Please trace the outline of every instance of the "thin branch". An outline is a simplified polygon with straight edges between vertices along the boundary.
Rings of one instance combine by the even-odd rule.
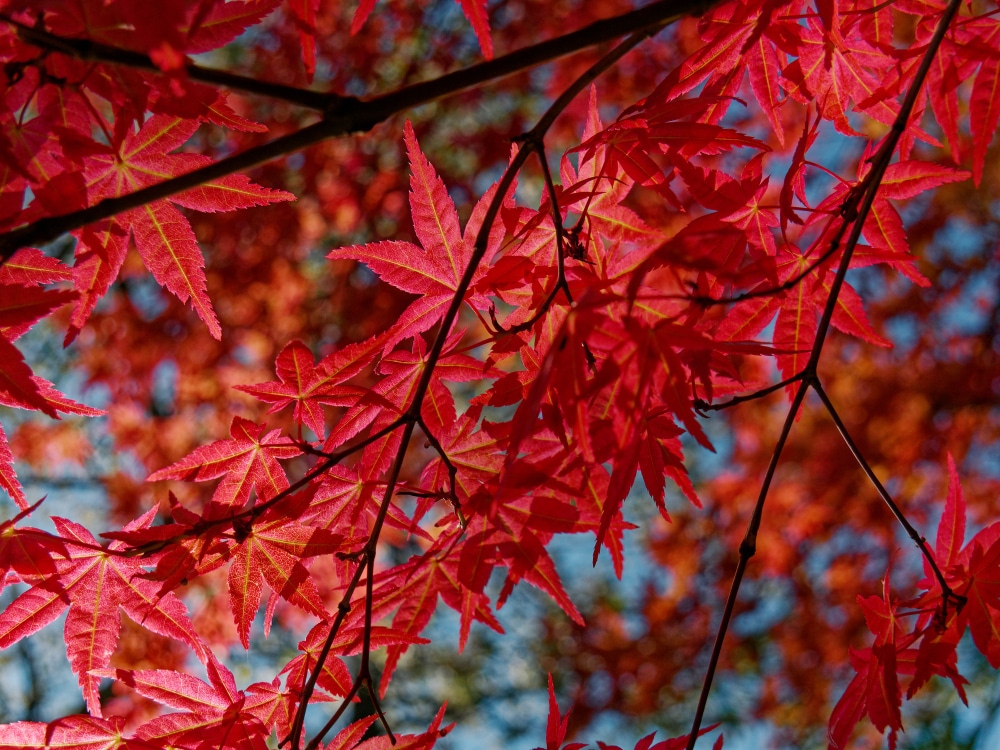
[[[372,618],[374,606],[374,567],[377,545],[400,474],[414,428],[421,420],[421,407],[429,389],[432,376],[476,272],[488,249],[490,232],[516,176],[552,124],[578,93],[632,49],[667,23],[662,23],[633,34],[585,71],[549,108],[536,125],[526,136],[526,146],[517,152],[500,179],[492,199],[485,213],[466,267],[441,322],[409,406],[401,418],[405,425],[401,443],[387,478],[386,489],[359,564],[359,570],[366,569],[365,594],[365,621],[363,631],[362,662],[355,680],[353,692],[366,680],[371,682],[370,667]],[[344,595],[336,619],[298,706],[292,732],[286,740],[294,749],[298,745],[308,701],[336,634],[346,615],[343,606],[349,603],[360,580],[360,573],[356,572]],[[329,722],[308,744],[306,750],[314,750],[333,726],[333,722]]]
[[[565,266],[564,261],[566,253],[565,242],[566,231],[563,225],[562,212],[559,204],[557,191],[552,177],[544,147],[544,141],[537,141],[535,148],[543,175],[544,182],[548,196],[553,219],[553,224],[556,234],[557,260],[558,277],[556,288],[562,287],[570,303],[572,303],[572,296],[565,279]]]
[[[841,241],[851,221],[842,221],[839,228],[830,241],[826,250],[801,271],[777,285],[756,289],[725,298],[716,298],[705,295],[671,293],[667,294],[643,294],[635,299],[647,299],[687,301],[708,308],[723,305],[729,305],[752,299],[774,296],[792,290],[839,251]],[[855,190],[866,184],[863,180],[855,186]],[[845,202],[845,208],[852,200],[850,194]]]
[[[800,376],[801,380],[791,405],[769,465],[744,538],[739,549],[740,558],[714,645],[711,659],[707,670],[686,750],[694,750],[725,635],[731,620],[740,585],[749,560],[756,553],[756,538],[761,522],[764,503],[779,459],[799,409],[809,388],[814,387],[821,392],[816,373],[822,350],[853,253],[885,172],[900,138],[904,132],[917,97],[943,38],[962,1],[951,0],[943,13],[890,132],[873,158],[871,172],[846,196],[841,212],[846,221],[838,234],[838,238],[849,221],[852,225],[817,331],[810,357]]]
[[[355,682],[351,689],[344,698],[341,704],[317,735],[321,737],[330,731],[346,710],[359,691],[361,686],[361,682]],[[313,741],[307,746],[305,750],[314,750],[318,745],[318,741]],[[289,741],[287,738],[278,745],[283,745]],[[292,744],[290,748],[296,748],[297,744]],[[298,721],[298,715],[295,720]]]
[[[377,692],[374,687],[370,674],[363,679],[363,684],[367,691],[370,699],[378,717],[389,738],[392,745],[396,745],[396,738],[390,727],[387,719],[380,704]]]
[[[714,411],[725,409],[743,403],[765,397],[802,379],[801,373],[759,390],[750,394],[735,397],[727,401],[714,404],[709,403],[699,398],[693,402],[693,407],[697,412]]]
[[[360,562],[338,606],[338,612],[330,627],[330,631],[317,658],[317,665],[311,673],[298,697],[299,707],[294,717],[289,735],[279,743],[279,747],[289,743],[292,750],[298,748],[303,728],[305,713],[303,706],[307,706],[315,689],[315,686],[336,636],[344,620],[351,609],[350,599],[359,582],[361,574],[366,566]],[[356,693],[360,684],[356,681],[345,698],[341,706],[330,720],[329,726],[332,727]]]
[[[459,520],[460,526],[465,530],[467,521],[461,508],[457,492],[457,468],[438,439],[429,428],[422,416],[417,421],[429,444],[436,452],[445,466],[449,477],[448,497]],[[421,493],[407,493],[419,495]]]
[[[941,617],[946,618],[946,609],[949,601],[953,603],[960,609],[968,601],[966,597],[956,594],[947,583],[932,553],[926,544],[926,540],[913,526],[908,520],[902,510],[894,500],[879,479],[852,437],[825,391],[817,379],[813,386],[827,410],[850,451],[887,506],[908,535],[914,542],[931,568],[942,589],[945,612]]]
[[[392,423],[363,439],[337,452],[326,454],[327,458],[312,468],[302,477],[266,501],[256,503],[252,507],[237,513],[213,519],[202,519],[185,532],[167,540],[151,542],[122,550],[99,548],[106,553],[125,557],[148,556],[160,551],[167,545],[181,539],[199,536],[209,529],[221,525],[228,525],[241,521],[253,523],[267,510],[301,489],[332,468],[346,458],[363,449],[368,445],[387,435],[404,424],[403,419],[397,419]]]
[[[649,27],[671,23],[686,15],[701,15],[719,0],[660,0],[645,7],[591,24],[578,30],[439,77],[430,81],[407,86],[395,92],[375,98],[372,102],[383,102],[381,120],[397,112],[547,63],[582,50]],[[353,98],[330,93],[261,81],[225,71],[190,64],[185,66],[186,75],[193,80],[279,100],[323,112]],[[91,61],[129,66],[154,73],[162,73],[149,56],[89,40],[62,37],[20,23],[1,14],[0,19],[14,26],[22,39],[29,44]]]
[[[405,423],[400,447],[390,470],[384,495],[363,553],[363,560],[359,562],[358,570],[344,594],[341,604],[349,603],[360,580],[360,570],[366,571],[365,592],[365,619],[363,631],[362,659],[358,674],[355,679],[355,687],[371,680],[369,661],[370,657],[373,604],[374,568],[377,545],[406,454],[406,450],[416,423],[414,419]],[[304,694],[296,713],[296,726],[299,730],[291,735],[291,748],[297,747],[308,701],[333,642],[347,612],[341,609],[328,637],[309,681],[309,690]],[[329,729],[324,729],[311,740],[305,750],[315,750]],[[395,740],[387,723],[382,719],[394,745]]]
[[[676,295],[681,299],[685,299],[704,307],[710,307],[736,303],[757,298],[770,297],[791,290],[822,265],[836,253],[839,248],[839,242],[847,225],[846,221],[839,232],[831,241],[826,251],[801,271],[777,285],[766,288],[753,290],[723,299],[718,299],[702,295]]]
[[[106,198],[93,206],[66,214],[48,217],[0,235],[0,266],[20,248],[50,242],[67,232],[115,215],[306,148],[327,139],[370,130],[377,124],[400,112],[447,97],[633,32],[649,35],[686,15],[703,13],[716,0],[662,0],[638,10],[592,24],[582,29],[440,77],[430,81],[411,85],[366,101],[351,97],[338,96],[325,106],[323,120],[300,130],[180,176],[120,197]],[[536,129],[543,133],[552,124],[540,122]]]
[[[771,457],[749,524],[739,548],[739,559],[733,581],[731,585],[700,694],[686,750],[693,750],[697,741],[711,687],[721,653],[722,646],[732,617],[740,586],[749,561],[756,551],[756,541],[762,519],[763,506],[770,487],[782,452],[787,441],[799,410],[810,385],[810,381],[802,380],[799,384]]]
[[[557,267],[555,283],[535,312],[528,319],[509,328],[504,328],[496,319],[494,305],[490,309],[491,321],[497,333],[516,334],[529,329],[548,312],[559,292],[563,291],[569,303],[573,303],[572,295],[565,277],[565,230],[562,223],[562,216],[553,179],[547,163],[543,140],[538,140],[531,143],[539,159],[553,216],[553,224],[556,235],[556,249]],[[527,140],[525,136],[517,140]]]
[[[157,74],[164,73],[148,55],[82,38],[68,38],[53,34],[39,27],[28,26],[0,13],[0,20],[13,26],[21,40],[31,45],[87,61],[125,66]],[[184,68],[185,75],[192,80],[282,101],[320,111],[324,111],[344,97],[333,94],[269,82],[195,64],[186,64]]]

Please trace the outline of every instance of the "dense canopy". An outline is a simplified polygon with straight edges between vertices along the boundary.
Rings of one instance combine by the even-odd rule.
[[[428,748],[451,731],[569,749],[609,726],[638,750],[741,744],[756,727],[772,746],[965,746],[990,729],[953,711],[955,696],[987,715],[1000,658],[1000,223],[1000,10],[995,2],[919,0],[664,0],[637,7],[625,0],[360,0],[0,0],[0,51],[7,83],[0,120],[0,666],[0,736],[0,748]],[[500,704],[516,717],[483,719]]]

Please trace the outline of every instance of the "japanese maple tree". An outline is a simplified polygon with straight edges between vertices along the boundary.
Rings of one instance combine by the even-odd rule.
[[[19,649],[62,615],[66,656],[82,697],[72,715],[6,717],[0,748],[428,748],[451,730],[445,705],[423,717],[425,732],[394,734],[393,691],[439,610],[454,611],[458,652],[479,632],[505,632],[503,606],[524,581],[554,604],[545,620],[546,748],[581,748],[576,735],[604,709],[644,718],[680,706],[679,736],[640,738],[636,750],[723,746],[711,700],[713,684],[753,674],[759,696],[744,716],[774,725],[776,742],[815,742],[817,725],[831,748],[900,740],[907,700],[945,686],[968,702],[962,660],[973,650],[1000,669],[1000,293],[1000,166],[994,137],[1000,123],[1000,10],[995,2],[918,0],[663,0],[635,7],[630,2],[238,0],[0,0],[0,48],[7,85],[0,111],[0,592],[0,650]],[[640,635],[605,598],[576,596],[564,544],[579,545],[621,579],[630,565],[644,569]],[[44,491],[69,470],[101,490],[104,526],[92,529]],[[275,628],[298,643],[262,679],[244,683],[228,652],[259,649]],[[560,708],[555,685],[569,676],[575,705]],[[767,589],[785,616],[762,626]],[[598,671],[614,683],[602,702],[589,687]],[[348,714],[363,697],[372,715]]]

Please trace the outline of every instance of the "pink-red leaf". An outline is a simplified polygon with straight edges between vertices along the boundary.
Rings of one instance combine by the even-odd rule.
[[[213,497],[213,502],[240,507],[247,503],[253,490],[259,499],[266,500],[287,488],[288,480],[278,461],[300,455],[301,451],[289,438],[281,436],[280,431],[274,430],[264,434],[265,426],[256,424],[241,417],[234,417],[231,427],[231,439],[218,441],[199,448],[183,459],[150,475],[146,481],[158,481],[166,479],[182,479],[200,481],[224,477]]]

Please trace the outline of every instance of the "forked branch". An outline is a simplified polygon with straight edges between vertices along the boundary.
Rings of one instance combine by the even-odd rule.
[[[816,337],[808,362],[800,375],[801,379],[776,444],[742,543],[739,550],[740,557],[727,600],[700,695],[687,746],[688,750],[694,750],[725,636],[731,621],[740,586],[749,560],[756,553],[756,539],[761,523],[764,504],[779,460],[797,414],[810,387],[814,387],[824,397],[817,375],[817,367],[851,260],[879,187],[911,114],[917,97],[944,36],[959,8],[962,0],[950,0],[939,21],[938,25],[905,97],[893,126],[873,158],[870,172],[847,196],[840,212],[841,226],[836,236],[837,244],[847,226],[851,227],[835,277],[817,329]],[[884,497],[909,533],[912,528],[886,493]],[[925,555],[931,556],[925,544],[918,543]],[[934,570],[943,585],[943,580],[935,563]],[[842,430],[845,440],[852,446],[846,431]],[[922,539],[914,529],[911,536]],[[953,600],[960,606],[961,602],[951,593]],[[833,416],[832,405],[824,401]],[[946,598],[947,603],[950,589],[945,588]],[[878,482],[873,473],[869,477]]]
[[[851,435],[819,381],[813,383],[814,389],[826,408],[847,446],[863,471],[894,516],[920,550],[942,589],[945,615],[949,602],[960,609],[968,599],[964,596],[956,594],[946,581],[925,539],[908,520],[903,512],[879,479]]]
[[[387,478],[386,488],[356,572],[344,593],[329,634],[300,698],[291,733],[281,743],[296,749],[301,739],[305,713],[317,680],[361,578],[360,571],[365,570],[365,619],[363,631],[362,663],[351,690],[351,698],[364,685],[370,685],[371,678],[369,666],[374,598],[375,558],[377,546],[414,429],[421,421],[421,409],[436,367],[474,277],[488,250],[490,232],[516,176],[529,157],[541,144],[547,131],[572,100],[601,74],[642,41],[656,33],[667,22],[662,21],[630,36],[605,55],[574,81],[550,107],[526,137],[526,146],[517,152],[500,179],[492,199],[486,210],[467,265],[457,285],[425,361],[424,367],[408,407],[401,418],[404,424],[402,440]],[[334,717],[324,727],[306,746],[306,750],[314,750],[334,725]],[[336,713],[337,718],[344,710],[343,704]],[[384,724],[388,729],[388,724],[380,712]]]

